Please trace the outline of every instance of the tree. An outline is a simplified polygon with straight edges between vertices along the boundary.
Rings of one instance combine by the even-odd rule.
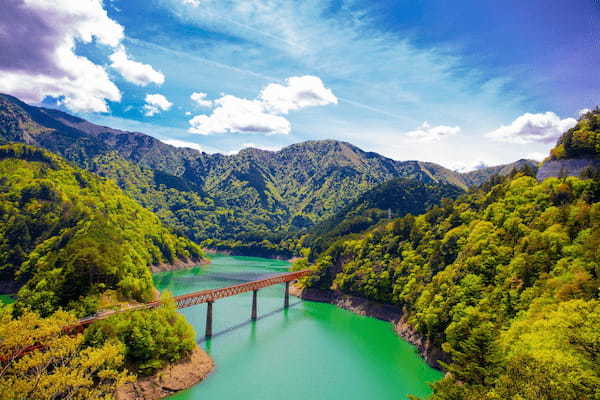
[[[83,345],[83,334],[74,335],[64,334],[63,327],[74,322],[74,318],[69,313],[59,312],[44,320],[34,313],[27,312],[17,319],[13,319],[8,310],[0,311],[0,354],[7,356],[0,360],[0,400],[85,399],[112,399],[117,386],[134,379],[123,368],[124,356],[124,345],[116,340],[96,347],[87,347]],[[39,346],[34,351],[26,351],[33,346]]]

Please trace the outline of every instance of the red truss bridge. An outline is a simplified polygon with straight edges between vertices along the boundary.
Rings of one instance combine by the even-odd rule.
[[[237,295],[243,293],[253,291],[253,296],[251,316],[252,321],[257,319],[257,294],[259,289],[278,284],[285,284],[284,299],[284,308],[289,307],[289,285],[290,283],[310,274],[310,270],[301,270],[301,271],[286,273],[259,280],[249,282],[222,288],[199,291],[183,295],[173,297],[178,309],[185,308],[205,303],[207,304],[207,315],[205,337],[212,337],[212,305],[216,300]],[[142,304],[116,311],[111,311],[105,312],[99,315],[82,319],[77,324],[64,328],[68,331],[82,331],[89,325],[98,320],[105,319],[115,314],[120,313],[151,309],[162,306],[160,300]]]
[[[251,320],[257,320],[257,294],[259,289],[278,284],[285,284],[284,299],[284,308],[289,307],[289,283],[310,274],[310,270],[301,270],[301,271],[286,273],[274,276],[268,278],[222,288],[199,291],[183,295],[173,297],[178,309],[185,308],[205,303],[207,304],[207,314],[205,336],[208,338],[212,336],[212,321],[213,317],[212,306],[216,300],[237,295],[243,293],[253,291],[253,296],[251,314]],[[142,304],[116,311],[107,311],[95,316],[89,317],[79,320],[76,324],[64,327],[63,331],[68,334],[81,333],[88,326],[96,321],[104,319],[116,314],[156,308],[162,306],[160,300]],[[44,348],[44,344],[37,344],[21,350],[16,354],[5,356],[0,355],[0,364],[18,358],[30,352]]]

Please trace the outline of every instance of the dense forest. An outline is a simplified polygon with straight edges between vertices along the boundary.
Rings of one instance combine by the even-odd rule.
[[[134,374],[148,374],[189,354],[195,346],[195,334],[192,328],[176,310],[167,293],[163,295],[163,307],[130,315],[118,314],[92,326],[84,335],[64,335],[62,329],[80,317],[87,316],[99,310],[118,309],[133,303],[153,300],[157,297],[149,266],[181,260],[202,261],[203,253],[199,246],[185,238],[174,234],[161,223],[158,217],[127,196],[113,182],[78,168],[46,150],[20,144],[0,145],[0,281],[5,289],[18,289],[15,303],[0,308],[0,399],[97,398],[112,394],[117,386],[133,379]],[[45,351],[12,358],[27,348],[40,342],[45,344]]]
[[[334,217],[348,204],[362,194],[391,179],[408,178],[427,184],[448,183],[465,189],[482,183],[495,173],[505,174],[512,170],[512,165],[480,169],[476,173],[460,174],[433,163],[414,161],[396,161],[374,153],[366,152],[348,143],[331,140],[314,141],[295,144],[276,152],[247,148],[234,155],[208,154],[185,148],[176,148],[142,133],[128,132],[97,125],[57,110],[30,106],[11,96],[0,94],[0,142],[21,142],[45,148],[66,158],[80,167],[115,180],[122,189],[145,207],[156,213],[163,222],[179,234],[184,235],[205,247],[246,255],[288,257],[299,254],[297,239],[317,224]],[[533,161],[519,161],[533,166]]]
[[[418,215],[423,213],[433,206],[438,204],[445,198],[454,198],[464,192],[460,187],[451,184],[439,183],[427,183],[405,178],[396,178],[379,185],[363,194],[343,208],[340,212],[311,228],[305,236],[300,239],[301,247],[310,249],[309,259],[313,261],[314,257],[326,249],[335,241],[353,234],[357,234],[382,221],[408,214]]]
[[[596,159],[600,158],[600,107],[594,110],[588,111],[579,121],[577,125],[566,132],[561,138],[558,144],[551,152],[551,159],[557,159],[580,158],[591,158]]]
[[[60,308],[76,309],[81,316],[95,312],[101,301],[107,303],[121,298],[148,302],[154,295],[151,275],[148,266],[163,263],[172,263],[179,259],[201,260],[203,251],[188,239],[176,236],[163,226],[157,217],[128,197],[113,183],[70,165],[59,157],[41,149],[19,144],[0,146],[0,281],[20,285],[15,308],[29,307],[46,316]]]
[[[600,385],[600,334],[597,329],[600,324],[600,305],[598,294],[600,268],[600,182],[594,179],[552,178],[539,182],[522,172],[508,178],[497,178],[480,188],[453,201],[446,201],[419,216],[408,215],[373,229],[361,237],[336,243],[323,252],[313,267],[315,273],[304,282],[308,286],[332,289],[399,306],[405,311],[409,323],[422,335],[443,349],[452,361],[443,365],[450,374],[434,385],[434,400],[467,399],[595,399]]]

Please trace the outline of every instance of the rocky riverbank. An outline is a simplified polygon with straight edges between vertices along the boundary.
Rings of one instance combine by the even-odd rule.
[[[206,258],[197,260],[187,259],[182,259],[176,260],[170,264],[163,263],[155,265],[150,266],[150,271],[153,273],[178,270],[190,268],[200,265],[210,264],[210,260]]]
[[[122,386],[117,390],[117,400],[158,400],[172,395],[177,392],[188,388],[202,381],[211,372],[214,367],[213,361],[203,349],[196,347],[189,358],[178,361],[163,368],[153,375],[146,377],[141,377],[133,383],[129,383]]]
[[[321,302],[332,304],[338,307],[352,312],[359,315],[367,316],[390,322],[394,327],[395,332],[406,341],[416,346],[420,354],[431,367],[442,370],[439,361],[448,362],[450,357],[438,347],[434,345],[428,340],[422,337],[407,321],[400,308],[391,305],[379,303],[355,296],[353,296],[334,291],[311,288],[300,288],[296,286],[290,286],[290,294],[306,300]]]

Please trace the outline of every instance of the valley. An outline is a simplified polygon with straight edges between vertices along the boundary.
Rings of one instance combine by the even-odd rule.
[[[46,379],[51,390],[71,390],[57,369],[40,367],[36,354],[47,354],[52,365],[66,365],[66,373],[77,373],[79,354],[93,356],[98,371],[89,382],[103,382],[106,392],[137,382],[132,399],[144,381],[161,388],[145,391],[143,397],[161,398],[176,392],[175,399],[239,395],[258,399],[284,396],[299,399],[318,393],[326,398],[404,397],[433,399],[530,398],[536,387],[548,387],[550,398],[591,398],[599,381],[593,349],[597,348],[600,187],[597,168],[600,110],[587,113],[559,142],[542,166],[527,160],[461,174],[431,163],[392,160],[345,143],[331,140],[299,143],[275,152],[247,148],[236,155],[209,154],[169,146],[149,136],[101,127],[58,111],[30,106],[4,94],[0,99],[0,286],[2,290],[0,349],[7,354],[22,354],[5,362],[12,380],[27,388],[33,377]],[[206,308],[198,306],[178,312],[171,296],[260,279],[290,270],[310,270],[292,289],[299,296],[288,309],[280,309],[280,287],[267,287],[258,291],[259,319],[249,320],[249,293],[217,301],[212,338],[204,338]],[[130,307],[157,300],[162,306],[148,310],[109,314],[75,336],[61,331],[81,318]],[[162,378],[171,367],[196,362],[201,373],[175,378],[177,390]],[[0,389],[13,394],[21,387],[0,382]],[[43,342],[43,353],[24,351]],[[26,325],[45,326],[32,336]],[[60,353],[64,340],[71,350]],[[21,369],[30,362],[37,367]]]

